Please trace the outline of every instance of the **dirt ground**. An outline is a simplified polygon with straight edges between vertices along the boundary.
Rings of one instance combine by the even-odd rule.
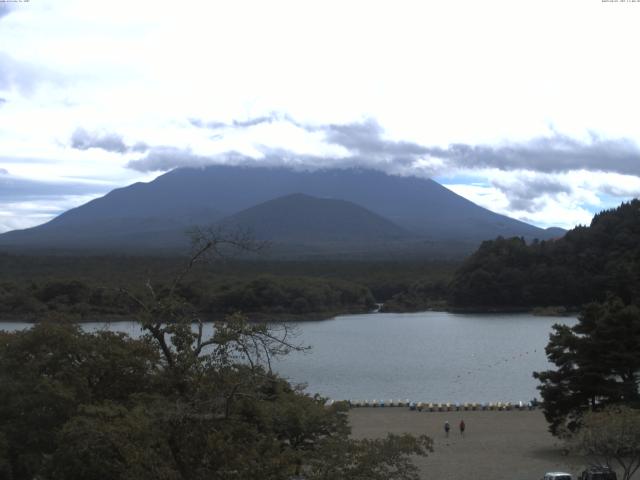
[[[353,438],[375,438],[384,436],[388,433],[400,433],[425,434],[434,439],[434,452],[427,457],[416,459],[416,464],[421,468],[421,479],[458,480],[466,479],[485,480],[540,480],[545,472],[560,471],[572,473],[574,480],[587,464],[587,459],[571,455],[562,455],[561,443],[548,432],[546,422],[541,411],[473,411],[451,412],[417,412],[402,407],[372,408],[353,408],[349,413]],[[458,427],[461,418],[466,423],[466,429],[464,439],[460,434]],[[448,439],[444,436],[444,421],[449,421],[451,429]],[[633,478],[640,479],[637,473]]]

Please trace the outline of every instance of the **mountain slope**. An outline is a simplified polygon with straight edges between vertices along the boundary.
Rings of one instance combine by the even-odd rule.
[[[222,223],[251,230],[256,237],[286,243],[299,243],[314,244],[330,242],[341,242],[388,241],[412,238],[409,232],[378,215],[351,202],[332,199],[322,199],[303,194],[292,194],[268,201],[244,210],[224,219]]]
[[[0,236],[0,245],[8,245],[65,248],[101,248],[158,247],[172,248],[182,241],[184,229],[196,224],[211,224],[225,217],[270,200],[297,192],[316,197],[352,202],[432,242],[455,242],[475,247],[480,241],[500,236],[519,236],[544,239],[558,234],[495,213],[478,206],[429,179],[393,176],[378,171],[355,169],[335,169],[304,171],[280,168],[226,166],[210,166],[205,168],[182,168],[167,173],[148,183],[139,183],[112,191],[108,194],[62,214],[46,224],[26,230],[9,232]]]

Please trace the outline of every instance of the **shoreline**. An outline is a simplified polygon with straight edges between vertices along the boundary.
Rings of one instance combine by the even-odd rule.
[[[283,313],[274,314],[259,312],[239,312],[246,316],[251,323],[262,323],[319,322],[332,319],[339,316],[352,315],[387,314],[408,314],[438,312],[448,313],[456,315],[525,314],[542,317],[574,317],[578,315],[578,311],[567,311],[563,312],[551,311],[541,311],[535,308],[526,310],[508,309],[434,309],[411,311],[355,311],[313,312],[305,314]],[[0,315],[0,323],[23,323],[34,324],[47,321],[83,324],[88,323],[111,323],[135,321],[133,315],[116,315],[110,314],[90,316],[84,318],[54,319],[36,320],[30,313],[23,316]],[[222,320],[232,313],[221,313],[207,316],[203,320],[204,324]]]
[[[564,455],[562,442],[551,435],[547,429],[548,425],[541,410],[479,411],[417,412],[404,408],[353,408],[348,413],[349,422],[352,428],[352,438],[359,439],[384,437],[389,433],[426,434],[434,440],[434,452],[425,457],[415,458],[422,479],[463,480],[471,479],[490,480],[541,479],[546,472],[561,471],[571,473],[575,479],[589,463],[586,457],[572,454]],[[458,424],[463,418],[466,426],[464,439],[460,434]],[[451,431],[447,439],[443,427],[446,420],[451,424]],[[631,479],[640,480],[640,471]]]

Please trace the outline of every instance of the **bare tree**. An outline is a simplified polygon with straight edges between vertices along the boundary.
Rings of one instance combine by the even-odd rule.
[[[600,411],[590,411],[584,415],[580,428],[569,440],[569,447],[578,452],[589,456],[595,465],[612,468],[617,465],[623,469],[623,475],[622,480],[629,480],[640,467],[640,411],[626,406],[612,405]]]
[[[179,287],[197,264],[215,262],[241,252],[258,252],[265,248],[265,243],[256,241],[248,231],[231,231],[216,227],[197,227],[190,231],[192,242],[191,252],[184,266],[175,276],[166,288],[156,289],[149,277],[146,281],[144,295],[137,295],[126,289],[121,290],[138,306],[138,319],[143,329],[158,346],[168,369],[176,369],[181,376],[204,361],[202,356],[208,356],[207,361],[215,361],[221,364],[231,365],[239,361],[246,362],[254,371],[258,365],[264,367],[270,372],[272,357],[286,354],[293,350],[307,349],[296,343],[296,331],[286,324],[272,325],[248,322],[244,316],[237,314],[226,317],[224,321],[213,321],[213,334],[205,339],[203,319],[198,311],[178,294]]]

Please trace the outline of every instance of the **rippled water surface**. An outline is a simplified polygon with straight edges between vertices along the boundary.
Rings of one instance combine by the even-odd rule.
[[[441,312],[425,312],[410,314],[371,314],[340,316],[330,320],[298,323],[298,342],[312,347],[311,352],[293,353],[275,363],[276,370],[295,383],[306,382],[308,391],[337,399],[409,399],[433,402],[475,402],[528,400],[538,395],[532,372],[549,368],[544,351],[552,325],[556,323],[574,324],[575,318],[538,317],[524,314],[508,314],[460,315]],[[134,322],[119,322],[111,324],[93,323],[83,325],[88,330],[104,328],[126,332],[133,336],[140,335],[140,327]],[[3,323],[0,329],[13,330],[30,326],[23,323]]]

